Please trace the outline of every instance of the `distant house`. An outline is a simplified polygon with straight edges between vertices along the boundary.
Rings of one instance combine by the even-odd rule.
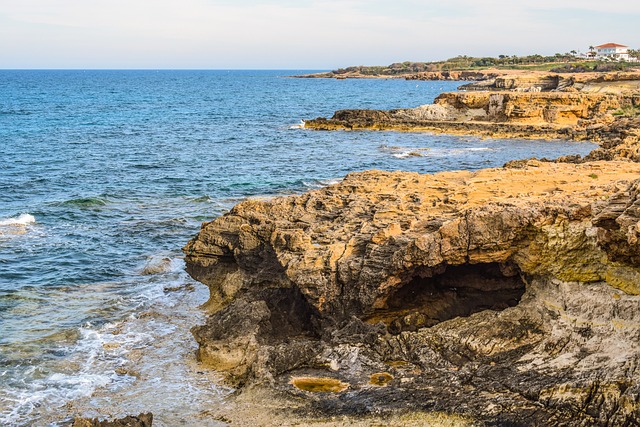
[[[603,59],[622,60],[629,61],[628,46],[623,45],[614,43],[606,43],[606,44],[595,46],[596,52],[597,57]]]

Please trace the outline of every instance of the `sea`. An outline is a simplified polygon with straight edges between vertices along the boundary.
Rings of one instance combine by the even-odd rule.
[[[202,222],[218,217],[245,198],[299,194],[339,181],[346,173],[371,169],[416,171],[421,173],[502,166],[507,160],[589,153],[596,145],[586,142],[503,139],[378,131],[312,131],[303,128],[303,119],[331,116],[335,110],[355,108],[386,109],[412,107],[430,103],[441,92],[454,90],[462,83],[373,79],[345,80],[288,78],[311,71],[253,70],[177,71],[161,70],[5,70],[0,72],[0,426],[69,426],[76,416],[109,418],[152,411],[155,426],[224,426],[215,416],[216,408],[224,408],[233,390],[225,386],[217,374],[199,365],[190,328],[205,321],[201,306],[208,298],[208,289],[186,275],[181,249],[198,231]]]

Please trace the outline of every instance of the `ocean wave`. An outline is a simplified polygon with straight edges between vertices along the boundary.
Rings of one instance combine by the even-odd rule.
[[[326,186],[338,184],[342,182],[343,180],[343,178],[333,178],[329,179],[321,179],[317,181],[323,186]]]
[[[421,147],[417,148],[402,146],[392,146],[382,145],[377,148],[383,152],[388,153],[393,157],[399,159],[404,159],[412,157],[446,157],[459,155],[470,152],[492,151],[493,149],[489,147],[468,147],[464,148],[460,147],[452,148],[437,148]]]
[[[173,273],[182,270],[184,266],[183,260],[179,258],[175,258],[165,255],[154,255],[149,257],[141,271],[141,275],[151,275],[167,273]]]
[[[35,223],[37,221],[33,215],[26,213],[24,213],[16,217],[12,217],[0,220],[0,226],[5,227],[11,226],[16,227],[24,227],[31,224]]]
[[[82,208],[86,208],[104,206],[107,204],[107,200],[103,198],[97,197],[88,197],[84,198],[77,198],[68,200],[59,204],[65,206],[73,206]]]
[[[390,153],[393,158],[403,159],[411,157],[423,157],[427,155],[427,152],[431,151],[431,148],[425,147],[418,147],[418,148],[398,146],[392,146],[382,145],[378,147],[380,151]]]
[[[80,325],[44,334],[26,345],[22,342],[9,343],[13,357],[7,361],[6,370],[0,364],[0,382],[5,381],[6,387],[2,393],[5,402],[0,403],[0,426],[57,425],[65,416],[65,404],[83,401],[85,409],[92,409],[93,395],[102,392],[109,396],[113,393],[126,388],[130,390],[139,379],[136,373],[141,368],[140,355],[141,349],[152,349],[156,341],[165,337],[171,342],[176,327],[173,322],[182,308],[194,311],[197,318],[199,311],[193,308],[207,300],[202,288],[187,287],[183,261],[175,256],[171,260],[168,275],[140,279],[136,282],[112,282],[96,283],[59,289],[50,297],[61,307],[91,314]],[[41,359],[37,365],[30,366],[21,361],[28,357],[38,361],[40,350],[20,357],[15,352],[32,349],[33,343],[48,353],[61,356],[54,364]],[[156,367],[161,357],[144,365],[146,369],[154,369],[153,379],[161,373]],[[123,295],[122,285],[133,285],[137,289],[130,295]],[[94,304],[94,300],[101,303],[100,309],[78,309]],[[186,336],[189,325],[184,324],[178,337]],[[182,354],[191,349],[178,345]],[[153,257],[162,260],[161,254]],[[55,316],[61,315],[57,309]]]
[[[289,129],[303,129],[305,128],[305,124],[304,120],[300,120],[300,121],[298,124],[292,125],[289,126]]]
[[[342,182],[342,178],[335,178],[331,179],[317,179],[309,181],[302,181],[303,186],[307,189],[318,189],[322,188]]]
[[[147,170],[156,169],[163,169],[164,167],[163,165],[157,164],[133,164],[131,167],[135,169]]]
[[[113,371],[95,369],[99,348],[87,348],[87,344],[81,340],[76,346],[75,350],[80,345],[83,351],[90,350],[81,354],[86,357],[86,361],[80,372],[69,373],[65,372],[57,372],[51,373],[46,369],[35,366],[23,369],[23,376],[32,379],[27,387],[23,386],[9,386],[4,390],[6,399],[10,406],[0,413],[0,424],[14,426],[37,425],[29,421],[37,420],[46,415],[46,411],[55,408],[60,408],[70,401],[89,396],[97,389],[108,385],[113,382]]]
[[[423,157],[426,155],[418,151],[403,151],[405,152],[395,153],[391,155],[396,158],[401,159],[412,157]]]
[[[207,195],[203,195],[205,196],[196,197],[189,199],[190,201],[198,203],[210,203],[214,201],[215,200],[211,197]]]
[[[23,109],[14,109],[16,110],[11,109],[7,110],[8,109],[3,109],[1,110],[0,111],[0,115],[16,115],[20,116],[25,115],[29,115],[33,114],[31,111]]]
[[[120,333],[123,328],[123,322],[107,324],[101,328],[82,327],[77,330],[77,340],[69,349],[72,355],[63,364],[60,371],[54,372],[36,367],[25,368],[23,376],[33,379],[27,387],[8,387],[5,392],[11,406],[0,414],[0,424],[17,426],[36,425],[26,421],[41,420],[37,425],[50,425],[47,412],[53,409],[58,410],[71,401],[89,397],[98,390],[111,386],[117,388],[134,382],[136,379],[119,370],[127,361],[126,354],[134,348],[149,345],[153,338],[147,333],[131,333],[127,331]]]

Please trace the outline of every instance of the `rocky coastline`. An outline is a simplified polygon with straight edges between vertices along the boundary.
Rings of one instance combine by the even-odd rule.
[[[510,87],[441,94],[431,106],[389,111],[353,110],[336,112],[333,118],[308,120],[305,127],[320,130],[371,130],[424,131],[479,134],[483,136],[584,139],[598,141],[601,146],[584,159],[573,155],[556,161],[525,160],[509,162],[502,168],[423,175],[405,172],[366,171],[347,175],[342,182],[297,196],[242,201],[228,213],[202,225],[200,232],[184,248],[187,272],[210,288],[207,323],[193,329],[201,362],[223,374],[238,393],[213,416],[232,425],[350,425],[535,426],[638,425],[640,421],[640,211],[639,94],[633,90],[636,80],[617,77],[601,82],[577,81],[559,88],[544,80],[514,82]],[[495,77],[493,85],[506,85]]]
[[[345,79],[396,79],[419,80],[456,81],[481,81],[493,78],[507,74],[519,74],[524,72],[519,70],[508,70],[488,69],[486,70],[459,70],[443,71],[426,71],[397,74],[378,74],[364,73],[358,70],[341,72],[326,72],[293,76],[295,78],[332,78],[340,80]]]
[[[628,124],[624,119],[636,118],[640,109],[640,75],[635,73],[617,73],[598,77],[592,74],[563,79],[556,75],[540,74],[534,75],[502,76],[463,86],[464,91],[441,93],[433,103],[412,108],[389,110],[339,110],[329,119],[322,117],[305,121],[305,128],[319,130],[375,130],[420,131],[478,135],[488,137],[548,138],[602,141],[608,140]]]

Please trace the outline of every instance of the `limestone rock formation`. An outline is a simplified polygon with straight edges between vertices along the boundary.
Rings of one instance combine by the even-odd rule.
[[[389,79],[424,80],[447,81],[479,81],[492,79],[505,74],[519,74],[519,71],[490,69],[482,70],[456,70],[434,71],[417,71],[393,70],[392,68],[382,69],[377,66],[375,71],[369,67],[350,67],[350,69],[339,70],[295,76],[297,78],[324,78],[347,79],[372,79],[376,78]]]
[[[229,381],[249,393],[257,385],[294,404],[298,412],[321,417],[396,416],[418,412],[454,414],[474,425],[637,425],[640,421],[640,213],[640,164],[626,161],[604,161],[575,164],[522,161],[500,169],[425,174],[372,171],[350,174],[341,183],[297,196],[242,202],[225,215],[203,225],[199,234],[184,247],[188,273],[211,288],[207,324],[194,328],[200,359],[226,375]]]
[[[509,70],[486,70],[474,72],[429,72],[417,73],[408,78],[432,80],[437,79],[469,79],[477,82],[461,86],[462,92],[441,93],[432,104],[417,107],[385,111],[377,110],[339,110],[329,119],[321,117],[305,121],[304,128],[319,130],[371,130],[422,131],[506,138],[536,138],[588,140],[608,145],[587,160],[621,157],[633,159],[637,157],[637,145],[629,141],[625,134],[637,132],[637,118],[640,114],[640,72],[583,73],[566,74]],[[638,135],[632,135],[632,141]]]
[[[596,126],[595,131],[599,137],[593,139],[601,141],[600,147],[590,153],[581,161],[621,159],[628,159],[636,162],[640,162],[640,118],[621,118],[608,125]]]
[[[443,75],[439,78],[469,79],[478,81],[459,87],[465,91],[440,94],[432,104],[411,108],[384,111],[374,110],[339,110],[330,119],[320,118],[305,121],[305,128],[320,130],[385,130],[438,132],[458,134],[470,134],[493,137],[546,138],[603,141],[610,145],[620,146],[615,155],[631,159],[637,149],[617,137],[631,128],[628,119],[636,119],[640,114],[640,73],[636,72],[566,74],[496,70],[486,70],[479,72]],[[424,72],[409,78],[422,79],[436,79],[438,73]],[[605,159],[607,155],[599,152],[593,154]]]
[[[479,135],[495,137],[555,138],[568,138],[578,140],[601,140],[611,124],[621,117],[616,115],[628,110],[634,114],[640,106],[640,95],[620,95],[593,93],[542,92],[538,93],[504,92],[453,92],[440,94],[432,104],[413,108],[384,111],[378,110],[338,110],[331,119],[319,118],[305,121],[305,128],[319,130],[379,130],[424,131]]]
[[[636,92],[640,91],[640,72],[610,72],[606,73],[592,72],[570,74],[546,72],[506,72],[500,73],[487,74],[485,78],[459,87],[460,90],[471,91],[502,91],[506,90],[520,92],[542,92],[551,91],[570,92],[603,93],[618,94]]]

